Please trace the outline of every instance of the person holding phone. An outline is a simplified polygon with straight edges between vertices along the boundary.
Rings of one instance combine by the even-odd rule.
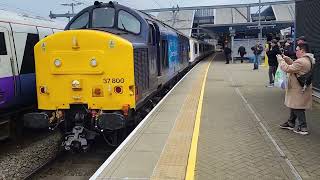
[[[283,129],[293,130],[293,132],[303,135],[309,134],[307,127],[305,112],[306,109],[310,109],[312,106],[312,83],[304,89],[299,82],[298,78],[306,74],[311,71],[315,63],[314,55],[310,53],[309,45],[306,42],[297,44],[296,53],[297,60],[293,61],[290,57],[282,55],[277,55],[277,60],[278,58],[280,68],[285,72],[289,74],[288,81],[288,87],[286,91],[285,100],[285,104],[290,110],[290,115],[288,120],[279,126]]]
[[[257,44],[255,46],[251,47],[252,52],[253,50],[254,58],[254,66],[253,70],[258,70],[259,68],[260,63],[261,59],[261,53],[263,52],[263,48],[261,44],[260,45],[258,41]]]

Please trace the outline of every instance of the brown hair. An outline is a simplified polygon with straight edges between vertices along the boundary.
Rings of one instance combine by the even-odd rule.
[[[304,53],[309,53],[310,51],[310,49],[308,43],[304,42],[305,43],[300,43],[296,46],[299,47],[302,51],[302,49],[306,52]]]

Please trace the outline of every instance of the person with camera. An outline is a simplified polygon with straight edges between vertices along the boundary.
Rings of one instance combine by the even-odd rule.
[[[293,130],[293,132],[303,135],[309,134],[308,132],[306,119],[305,112],[306,109],[310,109],[312,106],[312,86],[311,82],[312,78],[312,70],[315,63],[314,55],[310,53],[309,46],[306,42],[302,43],[299,43],[296,48],[296,56],[298,59],[294,61],[289,57],[284,55],[277,55],[277,59],[279,63],[280,68],[285,72],[289,74],[288,81],[288,87],[286,91],[285,100],[285,104],[290,110],[290,116],[287,122],[280,125],[281,129],[286,129]]]
[[[258,70],[259,68],[260,63],[261,59],[261,53],[263,52],[263,48],[261,44],[260,45],[258,41],[257,44],[255,46],[251,47],[252,52],[253,50],[254,58],[254,66],[253,70]]]

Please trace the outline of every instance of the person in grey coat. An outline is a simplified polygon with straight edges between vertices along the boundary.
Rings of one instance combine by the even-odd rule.
[[[278,58],[279,65],[283,71],[289,73],[288,82],[288,87],[286,90],[285,100],[285,104],[290,110],[290,116],[287,122],[280,125],[281,128],[286,129],[292,130],[296,133],[303,135],[309,134],[308,132],[306,119],[305,112],[306,109],[310,109],[312,106],[312,83],[305,89],[301,86],[297,78],[298,77],[305,74],[309,72],[315,63],[315,59],[313,54],[309,53],[309,47],[307,43],[301,43],[297,45],[296,52],[297,60],[293,61],[290,57],[286,56],[277,55],[277,60]]]

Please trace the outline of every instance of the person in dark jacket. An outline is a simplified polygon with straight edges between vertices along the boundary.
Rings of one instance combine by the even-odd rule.
[[[280,55],[282,54],[278,45],[277,40],[273,39],[271,42],[271,47],[267,49],[266,48],[267,57],[268,55],[269,72],[269,85],[266,87],[273,87],[274,85],[274,79],[275,75],[278,65],[277,57],[278,53]]]
[[[226,64],[229,64],[229,60],[231,59],[231,53],[232,51],[231,50],[227,45],[224,50],[224,52],[226,60]]]
[[[241,46],[240,46],[238,50],[238,54],[240,54],[241,59],[241,63],[243,63],[243,58],[246,53],[246,51],[245,47]]]
[[[307,41],[305,37],[306,36],[300,36],[297,40],[297,45],[302,44],[306,42],[307,42]]]

